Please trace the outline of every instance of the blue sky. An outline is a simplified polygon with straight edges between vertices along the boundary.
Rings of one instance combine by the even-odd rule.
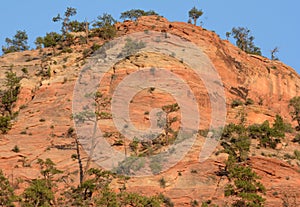
[[[76,7],[78,13],[75,18],[82,21],[86,18],[89,22],[105,12],[112,14],[117,20],[122,12],[134,8],[138,8],[146,10],[154,10],[171,21],[182,21],[186,22],[188,19],[188,11],[194,6],[203,10],[204,14],[201,19],[205,28],[216,31],[223,38],[225,38],[225,33],[234,27],[241,26],[248,27],[255,38],[255,44],[261,48],[264,56],[270,57],[270,50],[277,46],[279,50],[278,56],[280,60],[294,68],[300,74],[300,67],[299,55],[300,43],[299,44],[300,31],[299,23],[300,17],[300,1],[296,0],[290,0],[286,1],[278,0],[265,0],[261,1],[257,0],[248,1],[232,0],[225,1],[219,0],[190,0],[186,1],[180,0],[90,0],[83,1],[77,0],[54,0],[50,1],[32,0],[23,1],[19,0],[1,1],[0,23],[1,27],[0,38],[0,45],[5,45],[5,38],[13,36],[17,30],[25,30],[29,36],[29,44],[34,47],[33,42],[37,36],[42,36],[51,31],[60,31],[60,24],[52,22],[52,18],[59,13],[63,13],[67,7]]]

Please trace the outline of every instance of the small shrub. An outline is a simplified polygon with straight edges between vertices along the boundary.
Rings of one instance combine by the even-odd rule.
[[[298,143],[300,144],[300,134],[296,134],[295,138],[291,141],[293,142]]]
[[[43,118],[42,118],[38,121],[43,122],[47,121]]]
[[[273,65],[272,67],[271,65],[271,69],[276,70],[277,68],[277,67]]]
[[[21,70],[24,74],[28,74],[28,69],[26,68],[22,68]]]
[[[123,48],[122,49],[122,50],[118,56],[119,57],[128,57],[138,52],[142,49],[146,47],[146,43],[142,41],[133,40],[129,38],[125,40],[127,41],[126,42]]]
[[[64,77],[63,82],[64,85],[68,80],[67,77]]]
[[[24,105],[24,104],[20,106],[19,109],[23,109],[27,108],[27,105]]]
[[[78,159],[78,155],[77,154],[73,154],[72,153],[71,158],[74,160]]]
[[[65,62],[67,62],[69,57],[67,56],[68,57],[64,57],[63,60]]]
[[[193,169],[192,168],[191,173],[196,174],[197,174],[197,170]]]
[[[124,143],[124,141],[120,139],[118,140],[116,140],[113,144],[113,146],[122,146]]]
[[[24,130],[19,133],[23,135],[27,134],[26,130]]]
[[[49,78],[51,77],[51,68],[49,66],[45,74],[45,76]]]
[[[291,124],[284,122],[283,118],[279,115],[276,115],[274,124],[273,125],[273,129],[278,133],[283,133],[287,132],[291,133],[293,130],[292,126],[291,125]]]
[[[284,159],[294,159],[295,157],[294,156],[287,153],[285,154],[284,155]]]
[[[199,206],[199,204],[197,200],[192,200],[191,202],[191,206],[194,207]]]
[[[91,48],[93,52],[98,51],[96,50],[100,49],[101,45],[94,43],[92,47]]]
[[[74,131],[74,128],[70,127],[67,132],[67,137],[72,137],[74,133],[75,129]]]
[[[63,48],[62,52],[65,53],[72,53],[73,51],[73,49],[69,47],[64,47],[66,48]]]
[[[20,150],[18,146],[16,144],[12,150],[12,151],[16,153],[20,152]]]
[[[169,197],[167,197],[160,193],[158,197],[161,201],[162,199],[162,201],[165,205],[167,207],[174,207],[174,204]]]
[[[129,146],[132,151],[136,152],[138,148],[139,140],[136,138],[132,139],[134,140],[129,144]]]
[[[247,97],[245,104],[246,106],[251,105],[255,104],[254,103],[254,101],[252,99],[248,98]]]
[[[299,150],[295,150],[294,153],[294,157],[298,160],[300,161],[300,151]]]
[[[107,112],[100,112],[99,115],[100,119],[111,119],[112,118],[112,114],[111,114]]]
[[[84,58],[88,57],[91,53],[91,50],[88,48],[87,48],[83,50],[82,54]]]
[[[155,90],[155,87],[150,87],[148,91],[151,93]]]
[[[160,186],[163,188],[167,187],[166,186],[166,180],[162,177],[159,181]]]
[[[11,123],[10,125],[11,118],[8,116],[0,116],[0,129],[1,133],[2,133],[4,134],[8,132],[11,126]]]
[[[243,102],[240,100],[236,99],[232,101],[231,106],[233,108],[243,105]]]

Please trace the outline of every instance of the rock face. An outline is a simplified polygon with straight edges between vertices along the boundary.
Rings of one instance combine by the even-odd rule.
[[[10,178],[13,183],[17,183],[16,177],[24,179],[33,179],[39,176],[37,158],[50,158],[57,164],[58,168],[63,170],[78,182],[78,163],[70,157],[76,153],[76,146],[73,138],[68,137],[68,130],[75,127],[72,118],[72,103],[74,86],[82,68],[87,61],[83,57],[84,46],[73,46],[73,53],[64,53],[55,56],[51,55],[52,50],[30,51],[5,55],[0,58],[0,74],[1,84],[4,77],[4,73],[13,63],[13,69],[20,76],[25,76],[21,82],[21,91],[14,109],[20,111],[9,133],[0,137],[0,166]],[[247,54],[227,41],[219,38],[217,34],[199,27],[189,24],[177,22],[169,22],[163,18],[154,16],[138,18],[137,22],[128,21],[115,25],[120,36],[137,32],[146,32],[152,30],[177,35],[197,45],[208,56],[221,78],[225,90],[227,110],[227,123],[239,123],[244,113],[247,124],[260,123],[266,120],[273,121],[276,114],[280,114],[286,121],[292,122],[289,113],[288,102],[292,97],[300,95],[300,76],[291,68],[279,61],[272,61],[264,57]],[[224,187],[228,181],[225,177],[217,177],[215,173],[226,159],[226,154],[213,155],[204,162],[199,162],[198,157],[204,142],[204,137],[198,137],[192,148],[184,158],[176,165],[161,174],[145,178],[133,178],[128,181],[128,190],[142,193],[147,195],[162,192],[172,199],[176,206],[190,206],[191,201],[196,200],[200,202],[210,200],[214,203],[223,206],[229,201],[224,196]],[[291,153],[300,146],[290,142],[293,137],[289,136],[284,140],[287,144],[279,150],[251,149],[252,156],[249,161],[252,167],[262,178],[262,183],[267,187],[266,200],[266,206],[280,206],[284,203],[289,203],[289,206],[300,206],[300,173],[299,162],[289,164],[282,160],[285,153]],[[104,77],[100,86],[102,92],[111,95],[120,82],[129,74],[147,67],[163,68],[174,73],[187,82],[195,94],[201,116],[201,129],[207,129],[209,125],[211,109],[206,89],[203,83],[184,62],[173,57],[155,53],[142,53],[127,58],[116,64]],[[166,93],[155,89],[154,91],[144,90],[140,92],[134,97],[130,106],[130,114],[133,124],[141,130],[150,127],[149,114],[152,108],[158,108],[175,102],[174,98]],[[98,126],[104,131],[117,131],[111,119],[103,119]],[[255,104],[231,108],[231,102],[238,99],[244,102],[248,99],[252,99]],[[51,71],[46,77],[39,75],[38,71],[46,70]],[[88,160],[86,152],[80,148],[84,163]],[[166,181],[165,188],[160,187],[159,181],[163,177]],[[90,43],[103,44],[101,39],[92,39]],[[10,150],[16,145],[20,148],[20,152],[16,153]],[[271,158],[261,156],[262,153],[275,155]],[[21,68],[28,68],[28,74],[22,74]],[[177,120],[172,127],[176,129],[179,125]],[[50,54],[44,62],[44,54]],[[117,140],[112,139],[108,141],[112,144]],[[98,166],[93,162],[91,166]],[[115,147],[118,151],[123,149]]]

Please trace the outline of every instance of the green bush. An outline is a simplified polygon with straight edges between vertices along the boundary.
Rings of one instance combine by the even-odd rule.
[[[14,193],[14,190],[10,184],[8,179],[6,178],[1,169],[0,170],[0,206],[10,207],[14,207],[15,205],[13,203],[16,199],[16,197]]]
[[[243,105],[243,102],[240,100],[236,99],[232,101],[231,106],[233,108]]]
[[[260,143],[260,146],[266,147],[270,147],[274,149],[275,149],[277,144],[280,143],[282,138],[284,138],[285,134],[285,127],[282,128],[282,125],[283,126],[280,118],[277,118],[273,127],[274,128],[270,127],[269,121],[265,121],[264,123],[260,124],[254,124],[248,127],[248,131],[249,137],[255,139],[259,139]]]
[[[54,193],[51,189],[47,184],[47,181],[43,179],[35,179],[37,180],[33,180],[28,188],[26,188],[22,196],[23,196],[22,206],[24,207],[41,206],[48,207],[52,206],[53,200],[54,202]]]
[[[273,125],[273,130],[283,137],[284,136],[283,134],[287,132],[290,133],[294,130],[293,129],[291,125],[291,124],[284,122],[283,118],[279,115],[277,114],[275,118],[275,121]]]
[[[163,188],[167,187],[166,186],[166,180],[162,177],[159,181],[160,186]]]
[[[291,141],[296,142],[300,144],[300,134],[296,134],[295,138]]]
[[[94,22],[93,27],[95,28],[93,31],[93,36],[97,35],[98,36],[106,40],[112,39],[112,38],[116,36],[117,31],[114,25],[116,22],[116,20],[109,14],[105,13],[102,15],[97,17],[97,20]]]
[[[12,150],[12,151],[16,153],[20,152],[20,150],[18,146],[16,144]]]
[[[254,103],[254,101],[252,99],[248,98],[247,97],[245,104],[245,105],[249,106],[247,105],[253,105]]]
[[[10,130],[11,124],[10,125],[11,118],[8,116],[0,116],[0,129],[1,133],[5,134],[6,133]]]
[[[255,172],[253,172],[251,168],[247,166],[246,167],[241,165],[234,165],[233,167],[229,168],[229,178],[234,182],[231,184],[227,184],[224,192],[226,197],[230,196],[234,196],[240,198],[234,201],[232,206],[238,207],[239,206],[253,206],[262,207],[264,203],[265,199],[263,198],[262,198],[261,194],[265,192],[265,188],[258,180],[259,178]]]
[[[300,96],[296,96],[298,97],[295,97],[291,99],[289,104],[289,108],[292,109],[291,114],[293,120],[296,121],[297,121],[298,125],[295,129],[300,131]]]
[[[120,19],[127,20],[125,19],[129,19],[135,21],[140,17],[143,16],[158,15],[155,11],[152,10],[146,11],[139,9],[131,9],[133,10],[126,11],[121,13]]]
[[[101,45],[94,43],[92,47],[91,48],[93,52],[98,51],[96,50],[100,49]]]
[[[20,82],[21,78],[17,77],[16,73],[12,71],[12,67],[9,71],[5,72],[6,77],[5,78],[5,84],[6,88],[3,92],[2,90],[2,98],[1,103],[2,101],[2,106],[4,109],[4,110],[8,112],[11,118],[13,115],[12,108],[14,103],[16,102],[20,89]]]
[[[21,70],[24,74],[28,74],[28,69],[24,67],[24,68],[21,69]]]
[[[139,41],[133,40],[129,38],[127,39],[126,40],[125,46],[121,49],[123,50],[119,53],[118,57],[127,57],[132,55],[138,52],[143,48],[145,48],[146,45],[147,44],[141,41]]]
[[[53,47],[57,46],[60,41],[62,40],[62,36],[59,34],[55,32],[49,32],[51,33],[47,33],[45,37],[43,38],[43,42],[42,42],[45,48],[46,47]]]
[[[295,150],[294,153],[295,158],[300,161],[300,151],[299,150]]]
[[[158,199],[162,201],[165,205],[167,207],[174,207],[174,205],[170,198],[165,196],[161,193],[158,195]]]
[[[80,22],[76,20],[72,21],[70,21],[68,27],[69,31],[72,32],[82,32],[86,30],[86,23],[84,22]]]

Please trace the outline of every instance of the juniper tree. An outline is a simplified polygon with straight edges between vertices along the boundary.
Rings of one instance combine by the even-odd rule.
[[[194,24],[195,25],[196,25],[197,19],[201,16],[203,15],[203,11],[201,10],[199,10],[195,7],[193,7],[189,12],[189,16],[192,20],[193,18]]]
[[[236,45],[241,49],[246,52],[250,54],[255,54],[260,55],[262,54],[260,48],[254,45],[254,42],[253,42],[255,38],[251,35],[251,31],[247,28],[243,27],[239,27],[235,28],[235,26],[232,30],[232,35],[236,40]]]
[[[17,32],[12,39],[8,38],[5,39],[5,41],[7,45],[7,47],[2,46],[2,50],[4,54],[11,53],[11,52],[15,52],[24,51],[29,49],[29,47],[27,44],[28,36],[25,30],[24,31],[18,30]]]
[[[71,27],[70,22],[70,17],[75,16],[77,14],[77,10],[75,8],[69,7],[65,10],[64,17],[60,17],[62,16],[59,14],[55,17],[52,18],[53,22],[57,22],[62,21],[62,26],[61,30],[64,35],[68,33],[69,32]]]
[[[291,108],[292,109],[291,114],[293,120],[296,121],[297,121],[298,125],[296,128],[298,130],[300,130],[300,96],[298,96],[293,98],[292,98],[289,103],[289,108]]]

